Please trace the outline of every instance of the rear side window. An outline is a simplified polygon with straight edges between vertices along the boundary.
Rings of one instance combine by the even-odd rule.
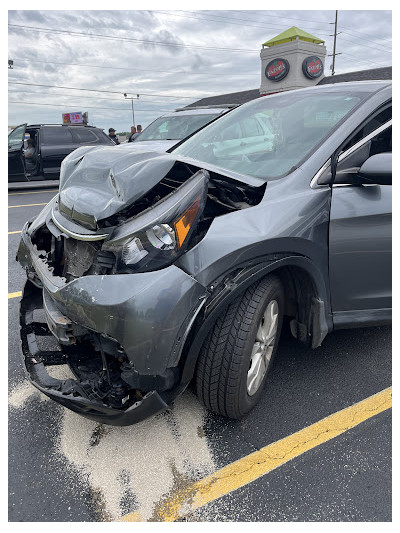
[[[42,144],[49,145],[67,145],[73,143],[72,136],[69,128],[65,127],[45,127],[41,130]]]
[[[94,144],[98,143],[102,143],[105,141],[99,139],[98,135],[92,130],[87,128],[71,128],[74,143],[83,144],[83,143],[87,144],[91,143]]]

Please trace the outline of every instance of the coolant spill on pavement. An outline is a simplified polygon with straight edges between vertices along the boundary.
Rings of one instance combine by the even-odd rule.
[[[203,429],[205,411],[192,393],[186,393],[175,401],[173,410],[158,415],[133,426],[123,427],[106,426],[84,418],[66,409],[61,410],[60,432],[57,445],[57,450],[79,474],[84,479],[89,481],[93,494],[98,496],[97,505],[102,507],[100,514],[107,520],[118,520],[125,514],[138,511],[144,520],[148,520],[157,514],[157,506],[171,490],[175,490],[182,484],[191,483],[215,471],[214,462]],[[22,408],[29,398],[36,394],[39,401],[47,398],[41,394],[25,380],[16,386],[9,395],[9,403],[12,408]],[[64,379],[68,377],[68,367],[54,367],[50,373],[55,378]]]

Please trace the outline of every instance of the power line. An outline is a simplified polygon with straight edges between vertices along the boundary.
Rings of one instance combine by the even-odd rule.
[[[110,101],[118,101],[119,103],[126,101],[122,98],[112,98],[100,96],[77,95],[76,93],[72,94],[72,93],[67,94],[63,93],[59,93],[51,94],[48,93],[45,95],[41,92],[35,91],[27,91],[23,89],[16,89],[15,91],[11,91],[11,93],[9,89],[9,94],[17,94],[21,93],[35,95],[39,96],[62,96],[75,98],[90,99]],[[155,104],[165,104],[165,102],[149,99],[145,99],[147,101],[142,103],[147,103],[151,102]],[[135,107],[140,106],[141,102],[135,104]],[[176,99],[177,103],[181,99]]]
[[[13,59],[15,67],[15,61],[19,61],[31,63],[53,64],[82,67],[87,68],[113,69],[118,70],[134,71],[160,73],[180,74],[191,75],[196,75],[211,74],[215,75],[222,74],[227,77],[237,77],[254,76],[250,73],[246,74],[229,74],[229,76],[224,74],[210,71],[207,72],[203,71],[193,72],[195,71],[173,71],[154,69],[141,69],[137,68],[117,67],[101,65],[91,65],[71,63],[51,61],[46,61],[21,58]]]
[[[106,90],[79,88],[63,86],[51,85],[17,82],[9,81],[8,84],[19,85],[34,86],[52,88],[59,88],[64,89],[85,91],[92,92],[97,92],[113,94],[118,94],[120,95],[125,93],[130,94],[137,94],[137,91],[108,91]],[[206,96],[191,96],[165,95],[145,93],[140,92],[140,95],[149,96],[153,96],[166,98],[183,99],[191,99],[204,97]]]
[[[236,25],[248,27],[265,28],[272,26],[277,26],[282,28],[283,24],[268,23],[268,24],[254,25],[246,23],[233,21],[232,17],[226,17],[219,15],[210,15],[201,13],[201,18],[195,12],[191,11],[185,11],[184,14],[173,13],[165,11],[156,10],[156,12],[169,16],[173,16],[186,18],[190,18],[200,20],[205,20],[213,22],[220,22],[220,20],[215,20],[215,18],[221,19],[228,22],[225,23]],[[256,22],[255,20],[251,19],[240,19],[245,21]],[[186,13],[193,13],[196,15],[186,15]],[[203,18],[205,17],[215,17],[213,18]]]
[[[372,43],[372,46],[370,45],[372,47],[373,47],[378,50],[384,51],[388,53],[392,53],[392,52],[391,48],[390,50],[379,44]],[[343,28],[342,33],[355,37],[357,39],[371,43],[371,39],[366,39],[362,37],[358,37],[354,35],[353,36],[353,32],[344,30]],[[364,45],[362,46],[366,46],[368,45]]]
[[[73,36],[81,36],[116,41],[133,42],[149,44],[160,44],[164,46],[172,46],[186,48],[190,48],[206,50],[221,51],[253,53],[260,52],[258,50],[227,48],[211,47],[196,45],[189,45],[178,43],[171,43],[164,41],[147,40],[123,37],[113,37],[101,34],[78,32],[69,30],[61,30],[49,28],[41,28],[22,25],[8,24],[9,27],[25,31],[25,30],[34,31],[45,33],[51,33],[68,35]]]
[[[66,107],[82,107],[81,105],[73,104],[57,104],[45,103],[29,102],[9,100],[9,103],[12,103],[22,105],[33,105],[42,106],[61,107],[65,108]],[[92,109],[102,109],[117,110],[125,111],[129,110],[126,108],[104,107],[92,106],[85,106],[85,108]],[[168,112],[172,110],[170,109],[166,110],[154,109],[141,109],[140,112],[155,112],[153,111]]]
[[[368,63],[372,65],[376,66],[379,68],[383,68],[383,65],[379,63],[366,59],[362,59],[355,56],[354,55],[347,52],[342,52],[343,55],[346,55],[352,57],[358,61],[361,63],[359,64],[364,64]]]
[[[300,22],[307,22],[315,24],[332,24],[331,22],[317,21],[316,19],[315,21],[307,19],[290,18],[285,16],[285,20],[292,20]],[[370,37],[370,40],[377,40],[377,38],[354,29],[355,28],[348,28],[341,25],[342,30],[348,30],[353,33],[357,33],[366,37]],[[274,15],[269,13],[265,15],[269,18],[274,17],[281,18],[281,15]],[[238,10],[234,10],[242,13],[251,14],[253,11]],[[379,41],[392,41],[392,38],[383,38],[379,37]]]
[[[330,22],[319,21],[315,21],[307,19],[290,18],[285,16],[285,20],[292,20],[300,22],[307,22],[321,24],[330,24]],[[280,15],[276,15],[268,13],[267,12],[265,16],[270,17],[282,18],[282,16]],[[238,10],[234,10],[242,13],[251,14],[252,12],[253,11]]]
[[[350,39],[346,38],[345,39],[342,35],[341,39],[354,45],[361,46],[373,49],[380,52],[388,53],[392,54],[392,50],[385,49],[381,48],[377,48],[376,45],[371,45],[365,44],[363,43],[359,44]],[[344,31],[340,33],[345,33],[347,37],[347,35],[352,35]]]

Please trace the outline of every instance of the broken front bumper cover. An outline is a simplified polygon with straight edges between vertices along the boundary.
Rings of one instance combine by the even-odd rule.
[[[158,392],[154,391],[149,392],[136,402],[125,409],[119,409],[106,406],[99,398],[95,398],[95,393],[83,383],[72,379],[57,380],[47,372],[46,366],[68,365],[68,358],[62,349],[56,350],[42,350],[38,348],[37,336],[54,337],[46,323],[34,321],[33,314],[35,310],[43,308],[42,291],[28,281],[25,287],[20,308],[21,346],[26,370],[30,381],[36,388],[47,396],[66,407],[88,418],[101,423],[122,426],[134,424],[166,409],[168,405]],[[169,402],[174,397],[169,390]],[[180,392],[176,390],[176,395]]]
[[[20,319],[22,352],[29,378],[33,385],[55,401],[88,418],[112,425],[128,425],[138,422],[167,408],[169,403],[184,390],[177,371],[182,348],[194,320],[204,303],[207,290],[190,276],[173,265],[160,271],[129,275],[85,276],[69,282],[62,278],[54,275],[42,253],[31,242],[26,225],[23,229],[17,259],[27,272],[28,278],[21,303]],[[166,387],[132,387],[146,392],[132,397],[126,403],[127,407],[122,406],[115,408],[104,402],[88,384],[79,379],[56,380],[46,371],[46,366],[68,364],[73,371],[66,355],[71,346],[66,346],[70,332],[66,323],[65,331],[60,325],[64,319],[67,323],[113,340],[121,346],[134,370],[136,376],[142,376],[147,383],[155,378],[173,374],[176,378]],[[37,336],[54,336],[59,340],[59,351],[43,351],[38,348]],[[44,308],[47,322],[35,322],[33,316],[34,310]],[[74,348],[83,352],[77,355],[83,362],[85,355],[78,342]]]

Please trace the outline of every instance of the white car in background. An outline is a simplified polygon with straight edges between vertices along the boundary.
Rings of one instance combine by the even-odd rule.
[[[175,145],[179,142],[210,122],[219,116],[224,114],[236,106],[232,105],[217,106],[210,106],[186,108],[177,109],[158,118],[145,128],[141,134],[134,139],[130,144],[132,148],[142,149],[154,151],[164,152]]]

